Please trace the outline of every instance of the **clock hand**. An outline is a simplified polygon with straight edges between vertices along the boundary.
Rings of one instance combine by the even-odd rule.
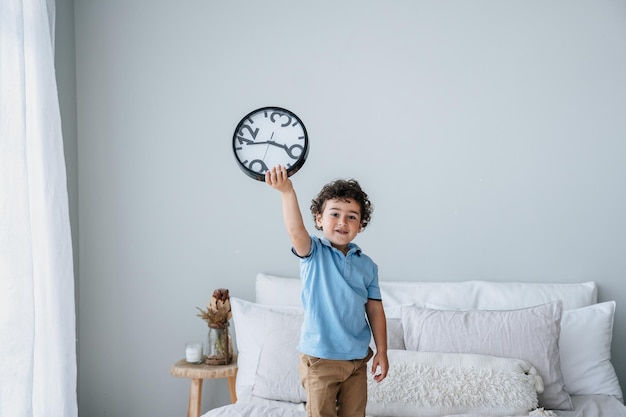
[[[271,141],[258,142],[254,142],[254,144],[263,144],[267,143],[268,145],[272,145],[281,148],[288,154],[290,158],[295,159],[297,159],[302,152],[304,147],[298,144],[295,144],[290,147],[285,144],[281,144],[270,140]],[[294,148],[298,150],[297,154],[295,153],[294,152]]]
[[[268,142],[268,146],[266,148],[265,152],[263,156],[263,161],[265,161],[266,156],[269,149],[269,143],[270,143],[272,142]],[[273,132],[272,135],[273,137]]]
[[[254,141],[255,140],[246,139],[240,136],[238,136],[237,139],[238,139],[240,144],[246,143],[248,145],[253,145],[257,143],[259,143]]]
[[[303,146],[299,145],[300,144],[295,144],[290,147],[284,144],[280,144],[276,142],[271,140],[265,141],[257,141],[246,139],[238,136],[240,143],[248,145],[256,145],[267,144],[269,150],[269,145],[272,145],[281,148],[293,159],[297,159],[300,154],[301,154],[303,150]],[[293,151],[296,150],[297,154]]]
[[[297,159],[302,152],[303,148],[300,144],[295,144],[290,147],[289,147],[285,144],[279,144],[275,142],[271,141],[270,144],[284,149],[285,152],[293,159]],[[298,154],[294,154],[293,150],[294,148],[299,150]]]
[[[249,140],[243,139],[239,142],[245,142],[247,146],[248,145],[253,145],[270,144],[274,142],[266,141],[258,141],[260,142]]]
[[[239,139],[240,144],[246,143],[248,145],[256,145],[272,143],[274,142],[268,141],[256,141],[248,139],[243,138],[238,136],[238,141]]]

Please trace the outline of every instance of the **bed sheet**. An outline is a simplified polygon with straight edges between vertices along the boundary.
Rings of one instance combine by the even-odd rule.
[[[229,405],[214,409],[203,415],[203,417],[306,417],[306,413],[302,404],[285,403],[273,401],[252,399],[252,402]],[[626,417],[626,408],[622,402],[612,396],[596,395],[577,395],[571,397],[575,409],[572,411],[555,411],[557,417]],[[457,415],[444,417],[484,417],[476,414]],[[503,417],[528,417],[526,416],[500,416]]]

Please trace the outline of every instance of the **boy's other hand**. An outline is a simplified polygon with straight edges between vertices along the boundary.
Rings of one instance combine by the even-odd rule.
[[[371,372],[375,376],[373,377],[376,382],[380,382],[386,378],[389,368],[389,364],[387,355],[379,352],[374,355]]]

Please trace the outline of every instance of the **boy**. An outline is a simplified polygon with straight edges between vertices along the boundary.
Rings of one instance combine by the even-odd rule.
[[[284,222],[292,244],[292,252],[301,259],[302,301],[305,313],[302,331],[298,348],[301,359],[299,369],[303,385],[307,393],[307,412],[309,417],[364,417],[367,399],[367,362],[374,355],[371,372],[379,383],[386,377],[388,369],[386,323],[378,282],[378,267],[352,241],[369,222],[372,209],[370,201],[357,182],[340,180],[327,184],[312,202],[311,209],[317,229],[322,231],[324,239],[310,235],[305,228],[295,191],[284,166],[273,167],[266,173],[265,182],[281,193]],[[375,356],[369,346],[372,334],[377,348]]]

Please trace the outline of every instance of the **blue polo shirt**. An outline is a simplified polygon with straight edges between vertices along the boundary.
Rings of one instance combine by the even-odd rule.
[[[337,360],[363,359],[367,354],[371,337],[371,331],[366,318],[365,305],[368,299],[381,300],[381,295],[378,283],[378,266],[355,244],[350,242],[347,256],[332,246],[329,241],[315,236],[311,236],[311,250],[308,256],[300,258],[302,289],[301,297],[304,310],[304,320],[298,350],[305,354],[316,357]]]

